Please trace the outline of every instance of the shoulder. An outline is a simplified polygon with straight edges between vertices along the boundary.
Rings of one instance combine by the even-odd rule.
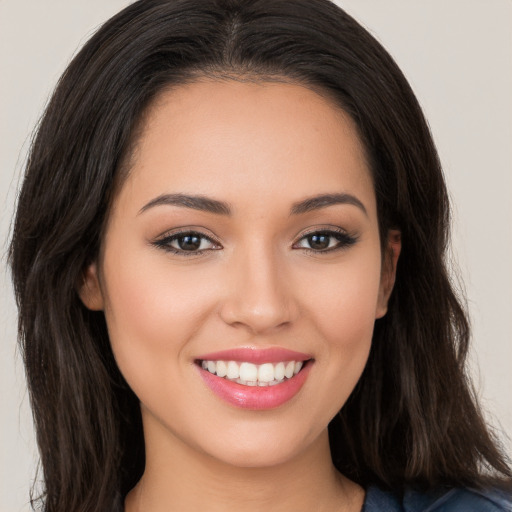
[[[512,495],[495,489],[481,490],[462,488],[441,488],[425,493],[409,489],[401,497],[377,487],[370,487],[367,491],[363,512],[512,512]]]
[[[442,489],[426,493],[422,493],[410,490],[405,493],[403,500],[403,506],[404,512],[497,512],[512,512],[512,496],[496,489],[482,490],[463,488],[452,488],[450,489]]]

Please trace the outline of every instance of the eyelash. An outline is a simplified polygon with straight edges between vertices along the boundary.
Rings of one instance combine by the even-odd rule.
[[[346,249],[353,245],[358,241],[358,236],[350,235],[343,230],[338,228],[339,229],[327,229],[313,230],[302,235],[297,243],[298,243],[314,235],[327,236],[337,240],[338,244],[323,250],[319,250],[310,248],[302,248],[307,254],[320,255]],[[298,244],[294,244],[295,247]]]
[[[172,234],[166,235],[159,239],[153,242],[155,246],[164,250],[180,256],[185,256],[185,257],[201,255],[208,250],[219,250],[217,249],[207,249],[192,251],[187,251],[175,248],[169,245],[174,241],[187,236],[194,236],[202,240],[206,240],[217,246],[220,246],[220,244],[205,234],[191,230],[184,230],[186,231],[177,232]]]
[[[185,257],[202,255],[204,252],[212,250],[219,250],[220,244],[210,237],[200,232],[189,230],[168,234],[153,242],[153,245],[168,252]],[[320,255],[346,249],[357,242],[358,237],[350,235],[340,229],[321,229],[311,231],[302,235],[298,242],[293,245],[293,249],[300,242],[314,235],[326,236],[337,239],[338,243],[336,246],[321,250],[304,247],[300,248],[309,254]],[[172,247],[171,243],[187,236],[194,236],[201,239],[200,245],[204,239],[213,244],[217,248],[188,251]]]

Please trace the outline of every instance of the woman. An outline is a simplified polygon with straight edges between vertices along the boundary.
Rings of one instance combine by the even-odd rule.
[[[272,507],[276,510],[434,510],[439,506],[480,510],[506,510],[511,476],[507,460],[491,438],[465,381],[463,364],[468,342],[468,323],[448,280],[443,260],[449,219],[446,190],[431,136],[410,88],[391,58],[374,39],[342,11],[327,1],[212,1],[138,1],[107,22],[74,59],[57,87],[35,140],[20,197],[10,256],[20,313],[20,331],[46,486],[45,510],[186,510]]]

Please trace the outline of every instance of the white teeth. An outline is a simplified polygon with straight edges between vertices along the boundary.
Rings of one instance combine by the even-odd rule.
[[[274,373],[274,379],[277,380],[283,380],[285,376],[285,363],[281,362],[276,365],[275,364]]]
[[[246,381],[256,381],[258,378],[258,368],[255,364],[244,362],[240,364],[240,379]]]
[[[217,361],[216,374],[220,377],[225,377],[227,374],[227,366],[225,362],[223,361]]]
[[[277,379],[274,378],[274,367],[271,363],[267,363],[259,366],[258,373],[258,381],[261,382],[267,383]]]
[[[285,374],[286,378],[291,378],[294,374],[295,362],[293,361],[291,361],[287,363],[285,369]]]
[[[239,366],[236,362],[232,361],[229,361],[227,365],[227,378],[233,380],[238,379],[240,375],[240,371]]]
[[[291,378],[299,372],[303,366],[303,361],[293,361],[273,363],[266,363],[259,365],[247,362],[225,361],[208,361],[202,360],[201,367],[205,370],[220,377],[228,379],[247,386],[258,386],[262,387],[275,385]]]

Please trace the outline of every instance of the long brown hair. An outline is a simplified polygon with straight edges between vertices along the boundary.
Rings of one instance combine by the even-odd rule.
[[[394,290],[387,315],[376,322],[371,353],[363,375],[345,406],[329,425],[333,462],[343,474],[365,486],[374,483],[399,491],[406,485],[429,487],[437,485],[476,486],[510,484],[512,474],[507,461],[485,423],[464,370],[470,332],[465,312],[450,283],[445,263],[450,218],[448,197],[438,157],[425,119],[409,85],[391,57],[372,36],[342,10],[327,0],[140,0],[113,17],[85,44],[64,73],[43,117],[32,146],[17,209],[10,258],[19,313],[19,339],[24,358],[45,486],[40,501],[47,512],[122,510],[124,497],[144,471],[144,445],[138,401],[118,370],[111,351],[103,314],[84,308],[76,292],[85,266],[96,258],[111,201],[129,168],[129,154],[136,140],[137,127],[152,99],[165,88],[206,75],[218,78],[266,80],[281,76],[330,95],[356,122],[370,161],[375,187],[381,235],[393,226],[401,229],[403,246]]]

